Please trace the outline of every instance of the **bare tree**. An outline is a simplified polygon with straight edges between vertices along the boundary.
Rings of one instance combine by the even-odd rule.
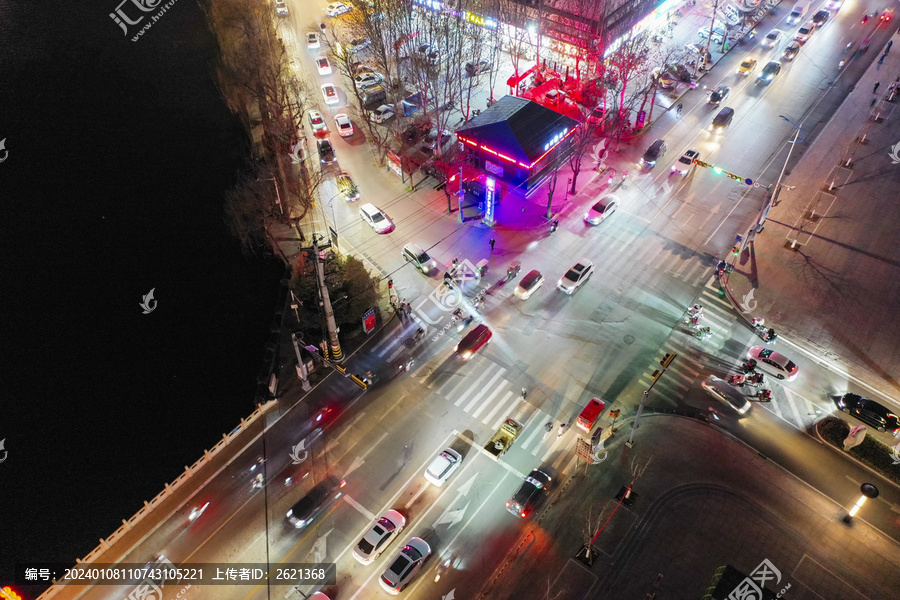
[[[299,137],[298,125],[306,103],[308,87],[291,69],[283,44],[275,35],[270,6],[252,0],[235,0],[231,2],[214,2],[205,7],[207,20],[219,43],[216,70],[218,84],[229,107],[240,116],[253,142],[258,158],[263,164],[259,169],[277,182],[277,187],[268,184],[262,188],[239,183],[230,196],[228,213],[235,221],[232,228],[244,244],[257,239],[263,232],[250,232],[249,226],[266,227],[266,220],[258,218],[262,208],[253,204],[263,195],[268,195],[267,206],[274,206],[277,200],[287,211],[283,217],[302,218],[312,205],[321,176],[318,170],[307,169],[305,163],[297,161],[294,150]],[[244,209],[236,205],[242,197],[252,204]]]

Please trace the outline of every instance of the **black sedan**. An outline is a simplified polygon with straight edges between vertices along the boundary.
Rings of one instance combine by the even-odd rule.
[[[509,512],[521,518],[526,518],[533,510],[546,491],[548,486],[551,481],[551,477],[542,471],[535,469],[528,475],[518,491],[507,501],[506,507]]]
[[[730,88],[724,85],[720,85],[709,95],[708,99],[708,103],[718,105],[727,98],[730,92]]]
[[[872,400],[853,393],[846,393],[837,403],[838,407],[844,412],[849,414],[882,432],[887,431],[896,432],[900,427],[900,418],[884,406]]]
[[[827,10],[822,9],[815,13],[815,14],[812,18],[812,22],[818,27],[822,27],[827,21],[830,17],[831,13]]]

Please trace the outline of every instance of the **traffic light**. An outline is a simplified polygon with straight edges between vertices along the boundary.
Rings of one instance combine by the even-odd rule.
[[[613,418],[614,419],[618,418],[620,414],[620,409],[614,409],[609,412],[609,416]]]
[[[740,247],[737,245],[735,245],[732,249],[732,253],[736,258],[740,253]]]
[[[676,356],[676,353],[667,353],[659,362],[662,367],[666,368],[669,366]]]
[[[712,169],[714,173],[718,174],[722,174],[723,170],[721,167],[716,166],[712,166]]]
[[[438,191],[442,190],[446,187],[448,182],[444,181],[435,186],[434,187],[433,189]]]
[[[393,281],[394,280],[390,279],[388,281],[388,288],[391,289],[393,288]]]

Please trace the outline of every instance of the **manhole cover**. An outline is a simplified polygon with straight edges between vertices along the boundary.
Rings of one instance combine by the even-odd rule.
[[[623,338],[624,343],[628,345],[630,345],[634,343],[635,339],[633,336],[628,335]]]

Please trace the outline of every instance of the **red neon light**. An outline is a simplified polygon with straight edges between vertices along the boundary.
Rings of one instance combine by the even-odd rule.
[[[530,170],[565,139],[574,133],[575,128],[572,128],[555,144],[541,155],[540,157],[530,164],[523,163],[500,153],[482,144],[480,145],[473,141],[457,135],[457,138],[463,142],[477,148],[479,148],[492,154],[505,161],[522,166],[524,168]]]

